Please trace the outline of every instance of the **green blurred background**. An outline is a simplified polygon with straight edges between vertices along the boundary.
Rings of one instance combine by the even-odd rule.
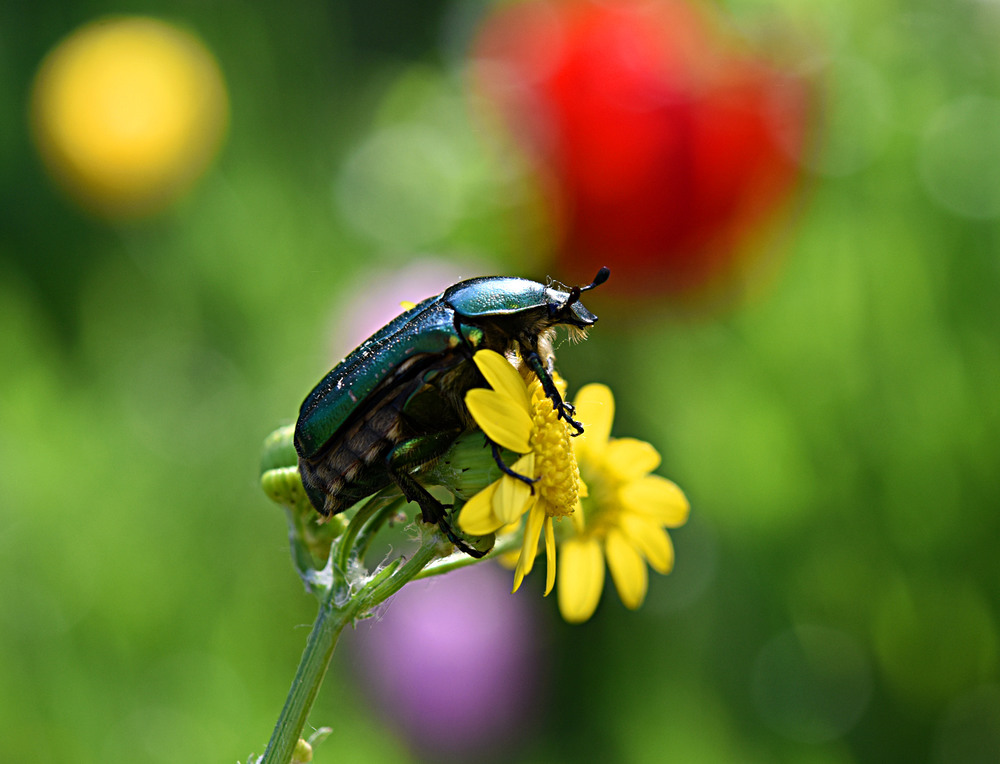
[[[464,273],[501,272],[545,276],[550,267],[533,259],[531,234],[511,226],[504,157],[480,142],[464,101],[459,69],[481,2],[105,2],[5,4],[0,9],[0,195],[0,761],[234,761],[264,749],[316,610],[290,566],[283,515],[257,488],[261,439],[294,416],[305,393],[349,346],[337,329],[383,272],[419,262],[426,253]],[[1000,6],[992,3],[731,0],[721,6],[739,26],[780,22],[821,36],[829,51],[818,149],[795,216],[781,238],[782,267],[740,304],[635,318],[595,293],[587,304],[605,319],[587,342],[559,355],[570,382],[607,381],[619,401],[616,432],[650,439],[664,454],[663,472],[686,489],[693,507],[690,524],[674,533],[678,567],[669,577],[653,576],[644,609],[627,613],[610,590],[594,618],[581,628],[561,624],[550,601],[541,612],[549,660],[548,699],[514,758],[520,761],[996,761],[1000,756],[1000,686],[997,681],[1000,509],[1000,228]],[[194,29],[220,62],[232,104],[228,138],[215,164],[181,203],[153,219],[116,225],[81,213],[50,182],[30,140],[27,115],[32,79],[45,53],[77,26],[110,12],[150,14]],[[338,654],[311,720],[337,729],[316,760],[395,762],[415,757],[359,694]],[[540,595],[538,579],[517,597]]]

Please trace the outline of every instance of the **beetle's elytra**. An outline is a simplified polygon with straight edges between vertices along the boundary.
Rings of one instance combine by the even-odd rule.
[[[294,437],[301,477],[311,503],[324,516],[336,514],[394,482],[408,500],[418,502],[424,522],[437,523],[453,543],[468,554],[483,555],[458,539],[446,521],[446,509],[412,475],[413,469],[442,455],[462,432],[474,426],[463,400],[468,389],[486,384],[471,358],[476,350],[515,351],[539,378],[558,413],[579,431],[583,431],[552,381],[553,362],[552,339],[557,324],[584,330],[598,319],[580,303],[581,294],[607,281],[609,270],[603,267],[590,285],[566,290],[515,277],[483,277],[460,282],[397,316],[344,359],[313,389],[301,406]]]

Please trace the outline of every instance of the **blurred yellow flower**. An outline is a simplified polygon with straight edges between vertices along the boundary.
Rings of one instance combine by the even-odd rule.
[[[581,389],[575,399],[576,416],[585,426],[585,432],[573,441],[582,475],[590,489],[574,519],[574,533],[560,542],[559,608],[565,620],[576,623],[587,621],[596,609],[604,584],[605,559],[622,602],[630,609],[637,609],[644,600],[648,585],[647,564],[661,574],[670,573],[674,562],[673,545],[665,529],[683,525],[688,518],[689,504],[680,488],[665,478],[650,473],[660,465],[660,455],[649,443],[629,438],[613,439],[610,435],[614,412],[614,400],[609,388],[599,384],[590,384]]]
[[[133,218],[158,212],[184,192],[205,169],[219,148],[228,120],[228,101],[222,76],[212,55],[194,35],[173,26],[148,17],[107,18],[84,26],[57,45],[44,60],[34,82],[32,102],[32,133],[47,168],[59,184],[85,208],[111,219]]]
[[[556,580],[556,546],[552,519],[570,515],[579,508],[579,496],[586,494],[570,441],[570,431],[565,421],[560,418],[536,378],[528,384],[506,358],[493,351],[483,350],[475,353],[474,360],[492,389],[473,389],[467,393],[465,401],[471,414],[488,438],[501,447],[521,455],[509,470],[532,481],[531,485],[507,473],[471,498],[461,510],[459,525],[465,532],[475,535],[485,535],[517,521],[527,512],[522,546],[515,572],[514,592],[532,568],[540,537],[544,531],[547,566],[546,595],[550,592]]]

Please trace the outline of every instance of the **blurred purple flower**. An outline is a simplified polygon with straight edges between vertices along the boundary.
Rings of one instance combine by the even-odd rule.
[[[419,753],[434,760],[475,758],[480,761],[502,756],[527,738],[525,726],[540,703],[540,672],[543,662],[539,659],[537,614],[528,601],[510,595],[509,573],[485,563],[408,585],[391,599],[381,616],[360,625],[348,642],[356,678],[378,713]]]

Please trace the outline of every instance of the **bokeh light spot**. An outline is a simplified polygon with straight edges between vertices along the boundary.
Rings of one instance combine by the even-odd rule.
[[[103,19],[84,26],[57,45],[43,61],[34,84],[32,107],[32,133],[50,175],[83,207],[102,216],[114,219],[137,218],[158,212],[181,195],[202,174],[219,147],[228,121],[228,99],[219,66],[204,45],[193,34],[153,18],[132,17]]]
[[[990,607],[973,585],[937,575],[893,581],[879,601],[874,626],[874,646],[881,669],[894,690],[911,705],[919,707],[943,702],[962,690],[988,678],[995,668],[997,655],[997,634]]]
[[[709,589],[716,577],[718,562],[718,543],[714,529],[706,518],[699,515],[693,515],[684,527],[670,532],[674,542],[678,562],[667,581],[654,579],[645,605],[650,611],[662,614],[670,614],[684,610],[698,602]]]
[[[931,118],[924,133],[919,156],[920,175],[926,190],[931,197],[944,207],[964,217],[983,219],[995,218],[1000,212],[1000,99],[971,95],[958,99],[947,105]]]
[[[423,246],[442,239],[451,231],[462,211],[464,188],[461,158],[440,132],[416,122],[385,128],[373,134],[350,155],[335,182],[335,199],[337,207],[347,223],[358,232],[390,249],[407,249]]]
[[[952,702],[939,727],[934,760],[943,764],[991,764],[1000,760],[1000,686],[987,683],[964,694]]]
[[[752,686],[754,700],[759,714],[775,730],[793,740],[810,743],[820,743],[837,739],[849,731],[861,716],[869,701],[872,683],[869,661],[858,641],[845,632],[817,625],[799,625],[776,636],[762,648],[757,657]]]
[[[881,71],[863,59],[842,56],[832,60],[826,73],[826,82],[822,134],[822,147],[814,157],[807,157],[807,165],[818,174],[835,177],[848,176],[865,168],[879,155],[888,141],[891,125],[891,91]]]

